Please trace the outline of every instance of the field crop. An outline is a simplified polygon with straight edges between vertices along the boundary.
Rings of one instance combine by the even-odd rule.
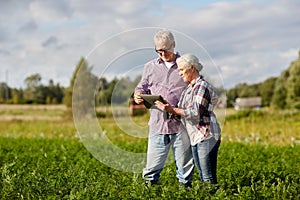
[[[161,175],[160,184],[146,189],[140,173],[131,173],[119,171],[102,163],[92,156],[80,140],[72,120],[64,116],[66,111],[60,109],[48,111],[47,109],[34,111],[45,117],[59,116],[59,119],[46,120],[42,118],[37,119],[21,118],[8,120],[0,117],[0,177],[0,199],[300,199],[299,189],[300,185],[300,176],[299,113],[294,111],[275,112],[271,110],[233,112],[227,117],[223,126],[222,142],[219,153],[218,168],[218,176],[219,184],[215,187],[203,184],[199,181],[197,171],[194,175],[192,189],[179,189],[175,175],[175,164],[170,165],[164,168]],[[113,118],[100,118],[99,123],[111,141],[121,148],[134,152],[146,152],[147,138],[135,138],[129,135],[115,123]],[[134,122],[146,127],[148,116],[133,117]],[[11,113],[15,114],[28,112],[23,109],[3,112],[0,107],[0,113]],[[126,118],[123,123],[126,129]],[[29,112],[25,115],[30,116]]]
[[[225,122],[222,132],[222,137],[225,141],[244,142],[242,143],[252,144],[275,145],[275,146],[296,145],[300,145],[300,112],[296,110],[288,110],[282,111],[266,109],[261,110],[243,110],[227,116]]]

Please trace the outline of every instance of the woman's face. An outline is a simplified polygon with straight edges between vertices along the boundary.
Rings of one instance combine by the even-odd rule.
[[[181,62],[177,62],[177,63],[179,74],[183,79],[186,82],[191,82],[193,79],[193,67],[188,67],[186,63],[182,61]]]

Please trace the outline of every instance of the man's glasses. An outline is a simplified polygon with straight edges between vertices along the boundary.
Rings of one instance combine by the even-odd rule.
[[[156,46],[155,49],[156,53],[160,54],[161,56],[164,52],[164,54],[171,51],[169,50],[172,48],[172,44],[168,49],[156,49]]]

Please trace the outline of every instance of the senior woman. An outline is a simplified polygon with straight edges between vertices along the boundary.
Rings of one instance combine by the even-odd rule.
[[[212,85],[206,81],[200,73],[203,67],[199,62],[198,58],[191,54],[185,54],[176,60],[178,67],[179,74],[183,79],[184,81],[190,83],[182,93],[178,104],[178,108],[170,106],[169,103],[164,104],[158,101],[155,103],[159,108],[173,115],[181,116],[181,120],[189,135],[195,164],[197,166],[200,178],[203,182],[215,184],[217,183],[217,159],[218,151],[221,141],[221,130],[215,114],[213,110],[218,98],[216,93]]]

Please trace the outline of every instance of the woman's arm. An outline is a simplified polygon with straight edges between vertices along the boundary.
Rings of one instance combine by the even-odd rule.
[[[178,115],[182,116],[183,114],[183,110],[179,108],[172,107],[169,103],[165,103],[165,104],[159,101],[156,101],[155,103],[157,107],[163,111],[167,112],[171,114]]]

